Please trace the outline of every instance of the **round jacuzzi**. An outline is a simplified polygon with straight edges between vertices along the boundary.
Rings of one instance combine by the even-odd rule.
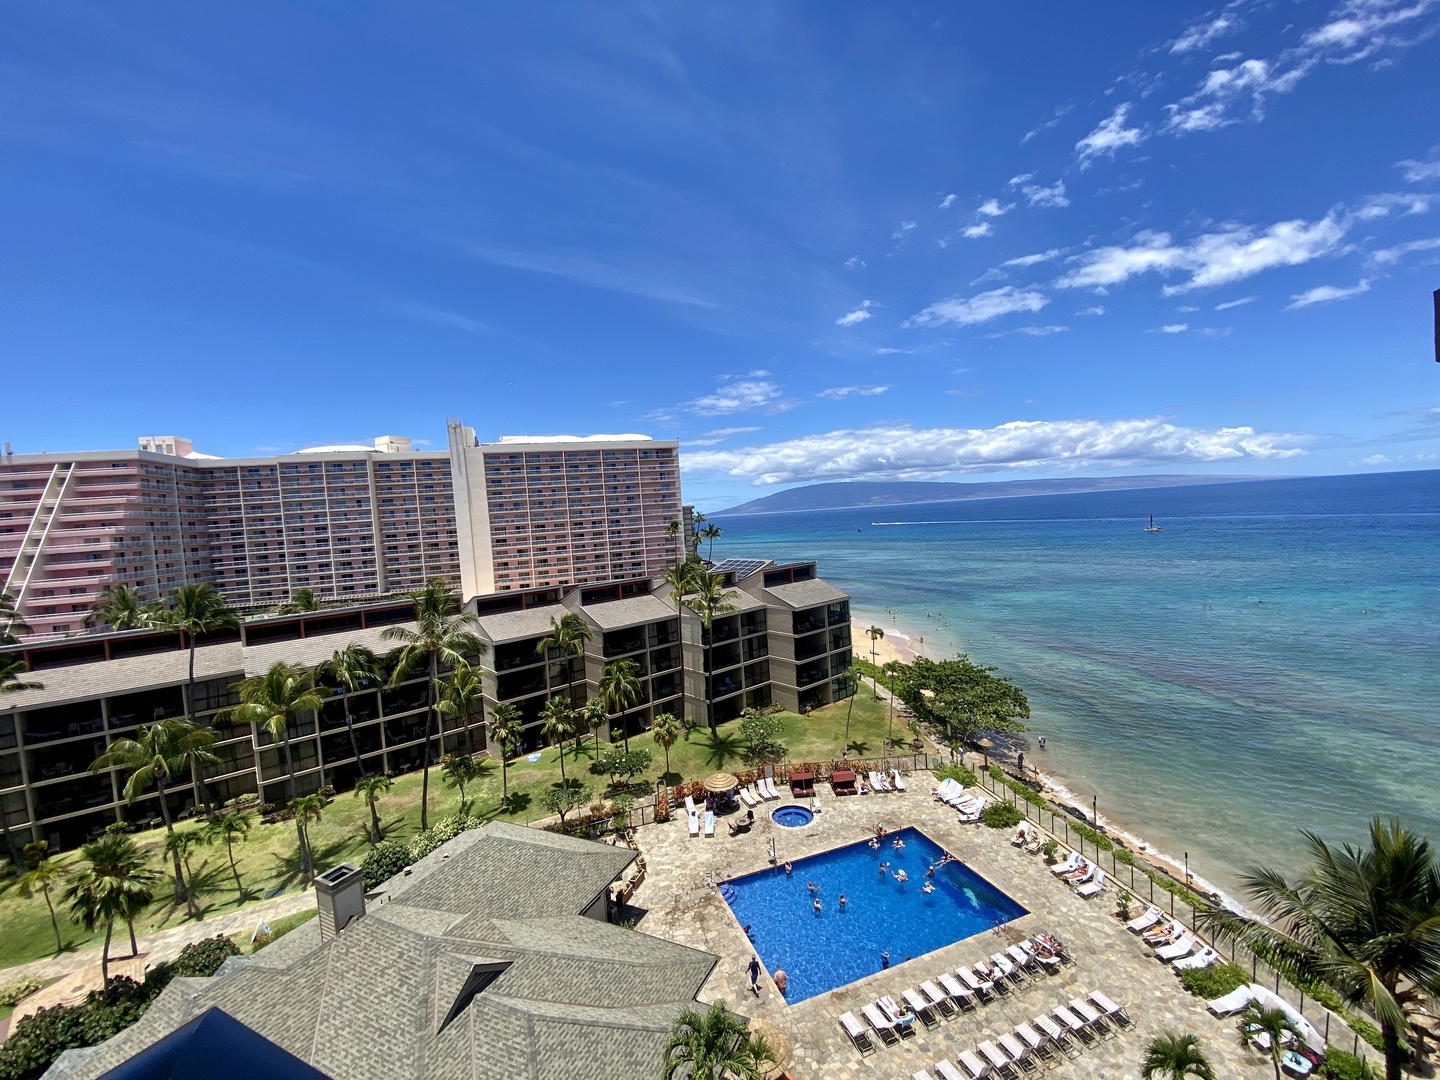
[[[814,817],[812,811],[802,806],[796,805],[787,805],[775,809],[771,814],[772,821],[779,826],[790,828],[802,827],[811,823]]]

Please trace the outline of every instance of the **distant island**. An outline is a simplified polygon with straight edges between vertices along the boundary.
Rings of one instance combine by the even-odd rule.
[[[1236,476],[1145,475],[1134,476],[1023,480],[990,482],[838,482],[817,484],[786,490],[724,510],[713,512],[716,517],[903,505],[965,500],[1230,483],[1265,478]]]

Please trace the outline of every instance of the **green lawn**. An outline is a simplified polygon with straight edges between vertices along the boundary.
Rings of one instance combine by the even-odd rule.
[[[510,808],[500,815],[501,771],[498,762],[485,761],[483,777],[466,787],[470,813],[525,823],[547,816],[540,805],[541,794],[561,777],[555,748],[550,748],[534,763],[522,757],[509,765]],[[295,827],[289,822],[266,825],[257,823],[248,840],[234,848],[247,903],[301,888]],[[43,898],[21,899],[12,877],[0,883],[0,968],[52,955],[55,940]],[[326,808],[323,819],[309,828],[317,870],[347,860],[358,863],[367,851],[368,812],[362,800],[344,791]],[[722,725],[715,740],[702,728],[671,747],[669,782],[695,781],[717,770],[738,770],[748,767],[737,721]],[[840,756],[847,708],[843,702],[805,715],[781,714],[785,729],[780,737],[792,760],[824,760]],[[197,849],[190,858],[202,918],[233,911],[241,904],[223,846]],[[419,832],[421,778],[418,772],[397,778],[393,790],[379,802],[386,838],[405,840]],[[874,701],[871,690],[863,687],[855,698],[849,730],[852,756],[880,756],[888,718],[883,703]],[[161,897],[136,924],[138,935],[191,920],[183,905],[176,909],[170,902],[171,890],[163,882],[157,891]],[[594,742],[586,739],[578,761],[569,747],[564,757],[567,776],[580,779],[594,795],[604,794],[610,778],[590,773]],[[460,811],[460,796],[432,769],[430,822]],[[57,894],[56,905],[67,950],[99,944],[104,932],[93,936],[69,922]],[[664,754],[648,733],[631,739],[632,748],[647,747],[655,753],[651,770],[635,780],[653,789],[664,771]],[[169,863],[163,854],[163,830],[156,830],[134,837],[169,881]],[[124,954],[129,945],[122,926],[116,930],[114,951]],[[77,851],[57,856],[63,864],[75,864]],[[896,739],[910,735],[897,719]],[[179,829],[201,828],[201,823],[186,822]]]

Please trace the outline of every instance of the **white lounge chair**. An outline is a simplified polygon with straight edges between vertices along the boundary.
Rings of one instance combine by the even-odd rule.
[[[984,809],[989,804],[989,800],[982,797],[976,800],[976,803],[968,810],[962,810],[960,814],[960,821],[963,823],[972,823],[979,820]]]
[[[773,777],[766,777],[764,781],[769,800],[779,800],[783,798],[782,794],[778,789],[775,781]]]
[[[871,770],[868,774],[872,790],[878,792],[887,792],[891,789],[878,772]]]
[[[877,1003],[871,1003],[862,1007],[861,1012],[864,1017],[884,1043],[889,1044],[897,1042],[899,1038],[894,1021],[880,1009]]]
[[[945,973],[938,977],[939,984],[949,995],[954,1003],[962,1010],[974,1009],[977,1005],[976,992],[960,984],[953,974]]]
[[[1191,934],[1186,934],[1173,944],[1155,949],[1155,957],[1163,961],[1169,962],[1188,955],[1192,952],[1197,942],[1195,937]]]
[[[999,976],[1009,980],[1017,985],[1022,984],[1026,981],[1019,968],[1008,959],[1004,954],[998,952],[990,956],[992,969]]]
[[[1011,843],[1012,847],[1023,847],[1029,838],[1029,827],[1028,823],[1021,823],[1012,836]]]
[[[1173,942],[1185,934],[1185,926],[1177,920],[1173,920],[1164,927],[1158,927],[1151,930],[1142,935],[1142,939],[1146,945],[1155,948]]]
[[[1020,968],[1028,970],[1034,969],[1038,965],[1038,961],[1033,952],[1016,945],[1010,945],[1006,951],[1009,956]]]
[[[935,982],[927,980],[921,983],[919,989],[932,1007],[939,1011],[941,1015],[948,1018],[955,1015],[955,1008],[947,994],[937,986]]]
[[[892,769],[890,773],[891,783],[896,791],[905,792],[907,789],[899,769]]]
[[[1047,1060],[1052,1059],[1052,1050],[1047,1039],[1035,1031],[1028,1022],[1016,1025],[1015,1032],[1023,1042],[1035,1055]]]
[[[863,1055],[867,1052],[875,1050],[875,1045],[862,1025],[852,1012],[847,1012],[840,1015],[839,1022],[858,1051]]]
[[[1128,922],[1126,927],[1132,932],[1138,934],[1154,926],[1164,918],[1163,913],[1157,908],[1151,905],[1138,917]]]
[[[1092,991],[1089,995],[1090,1000],[1098,1007],[1107,1018],[1125,1026],[1130,1026],[1133,1022],[1124,1008],[1118,1005],[1110,999],[1102,991]]]
[[[946,1058],[936,1063],[935,1068],[935,1074],[943,1080],[966,1080],[956,1067]]]
[[[1087,882],[1080,885],[1076,888],[1076,895],[1087,898],[1094,896],[1103,890],[1106,877],[1103,871],[1097,867],[1094,872],[1094,876]]]
[[[1052,1015],[1073,1034],[1083,1037],[1091,1034],[1085,1022],[1077,1015],[1064,1006],[1056,1006],[1052,1011]]]
[[[1060,876],[1066,874],[1076,869],[1081,861],[1081,857],[1078,852],[1072,851],[1066,860],[1055,865],[1050,868],[1053,875]]]
[[[1061,877],[1065,883],[1073,888],[1091,879],[1097,870],[1096,864],[1083,857],[1074,869]]]
[[[933,1078],[929,1072],[923,1068],[912,1073],[911,1080],[933,1080]]]
[[[967,1071],[973,1080],[979,1080],[989,1074],[989,1069],[972,1051],[966,1050],[957,1055],[962,1065]]]
[[[963,983],[980,998],[981,1002],[988,1002],[993,997],[994,987],[992,982],[979,979],[971,969],[962,965],[957,970],[957,974]]]
[[[963,793],[963,788],[954,778],[945,778],[933,791],[935,798],[943,802],[958,796]]]
[[[692,796],[687,795],[684,800],[687,813],[696,813],[696,807]]]
[[[707,811],[704,820],[704,835],[708,838],[713,838],[715,831],[715,816],[713,811]]]
[[[1209,967],[1219,962],[1221,958],[1219,953],[1208,945],[1192,955],[1176,960],[1172,966],[1177,973],[1188,970],[1197,970]]]
[[[902,997],[910,1008],[922,1021],[928,1027],[933,1026],[938,1022],[931,1004],[913,988],[907,988],[902,991]]]
[[[1212,1014],[1218,1017],[1225,1017],[1242,1011],[1253,999],[1253,995],[1247,986],[1243,986],[1222,997],[1208,1002],[1206,1007]]]
[[[743,787],[739,789],[739,796],[741,800],[747,807],[752,808],[756,807],[759,801],[751,793],[748,788]]]
[[[689,834],[691,838],[698,837],[700,830],[700,820],[697,812],[692,809],[688,815],[688,822]]]
[[[1085,1000],[1078,998],[1072,998],[1068,1003],[1068,1009],[1075,1014],[1094,1032],[1098,1034],[1110,1034],[1110,1026],[1104,1017]]]
[[[1032,1058],[1030,1048],[1022,1044],[1015,1034],[1007,1032],[998,1036],[996,1041],[1017,1069],[1027,1073],[1038,1071],[1039,1067]]]
[[[992,1068],[998,1073],[1009,1076],[1015,1075],[1014,1067],[1010,1059],[990,1040],[980,1041],[977,1048]]]
[[[1066,1055],[1070,1056],[1079,1049],[1067,1030],[1058,1025],[1053,1019],[1044,1015],[1037,1015],[1031,1022]]]

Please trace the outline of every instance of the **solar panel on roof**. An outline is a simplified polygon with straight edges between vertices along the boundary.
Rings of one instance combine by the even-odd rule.
[[[737,581],[742,580],[770,564],[771,560],[763,559],[726,558],[712,565],[710,569],[712,573],[722,573],[733,572]]]

